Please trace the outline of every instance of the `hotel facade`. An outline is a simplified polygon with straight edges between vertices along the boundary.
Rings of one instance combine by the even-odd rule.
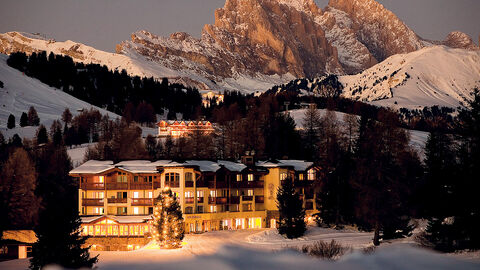
[[[97,250],[131,250],[139,248],[149,242],[149,223],[156,199],[164,188],[168,187],[175,193],[180,203],[185,222],[185,233],[196,233],[217,230],[228,230],[275,227],[279,212],[276,203],[276,193],[282,182],[288,179],[292,179],[301,195],[307,215],[315,213],[315,190],[318,177],[318,169],[310,162],[290,160],[255,162],[251,156],[242,157],[242,162],[218,161],[188,161],[181,163],[165,160],[153,162],[147,161],[127,161],[114,164],[110,161],[89,161],[71,171],[70,175],[76,178],[79,184],[78,197],[78,206],[82,221],[83,234],[90,236],[87,243]]]

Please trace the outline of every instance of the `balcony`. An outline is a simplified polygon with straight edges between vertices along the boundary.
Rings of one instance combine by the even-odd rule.
[[[104,206],[104,199],[88,199],[84,198],[83,200],[82,198],[82,205],[85,206]]]
[[[230,204],[239,204],[240,202],[240,197],[238,196],[233,196],[231,197],[230,198]]]
[[[209,181],[208,184],[208,188],[212,189],[217,188],[226,188],[228,187],[228,183],[226,182],[221,182]]]
[[[128,188],[128,183],[120,182],[122,183],[117,182],[114,182],[110,183],[106,183],[106,186],[108,190],[127,190]]]
[[[189,188],[194,187],[194,182],[192,181],[186,181],[185,183],[185,187]]]
[[[227,204],[228,198],[226,197],[217,197],[216,200],[216,204]]]
[[[242,200],[245,201],[253,201],[253,196],[244,196],[246,195],[242,196]]]
[[[132,201],[132,206],[149,206],[153,205],[153,199],[149,198],[133,198]]]
[[[169,181],[170,182],[165,182],[165,186],[167,186],[171,188],[178,188],[180,187],[180,183],[179,182]]]
[[[201,188],[208,187],[208,182],[204,181],[196,181],[196,186],[197,188]]]
[[[86,190],[104,190],[105,188],[105,184],[103,183],[81,183],[81,189]]]
[[[209,197],[208,200],[208,204],[216,204],[216,198],[214,197]]]
[[[264,196],[255,196],[255,203],[264,203]]]
[[[194,198],[192,197],[189,197],[185,198],[185,203],[188,204],[193,204],[194,202]]]
[[[232,182],[232,188],[263,188],[264,186],[264,182],[262,181],[238,181],[236,182]]]
[[[153,184],[151,183],[140,183],[136,182],[138,183],[131,183],[130,185],[130,189],[133,190],[148,190],[153,188]]]
[[[153,184],[153,188],[156,189],[162,188],[161,187],[161,183],[159,182],[154,182]]]
[[[197,202],[199,203],[203,203],[204,201],[204,197],[197,197]]]
[[[107,200],[109,204],[122,203],[127,203],[127,198],[108,198]]]

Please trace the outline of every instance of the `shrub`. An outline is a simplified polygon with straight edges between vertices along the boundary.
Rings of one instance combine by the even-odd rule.
[[[329,243],[322,241],[318,241],[311,245],[310,246],[306,245],[301,248],[301,251],[306,254],[323,259],[328,260],[336,260],[348,252],[351,251],[351,247],[347,247],[343,246],[339,243],[332,239]]]

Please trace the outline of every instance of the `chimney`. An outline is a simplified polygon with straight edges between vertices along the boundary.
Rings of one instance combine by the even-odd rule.
[[[249,166],[254,166],[255,164],[255,158],[254,160],[255,151],[253,150],[251,151],[246,151],[244,156],[241,157],[241,161],[244,165]]]

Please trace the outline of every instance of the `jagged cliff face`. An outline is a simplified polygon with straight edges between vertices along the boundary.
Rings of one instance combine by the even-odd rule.
[[[365,45],[377,61],[382,61],[388,57],[396,54],[412,52],[422,48],[423,46],[420,38],[409,28],[393,13],[374,0],[330,0],[329,7],[335,9],[345,12],[352,21],[351,29],[355,32],[357,38],[361,43]]]
[[[70,55],[76,61],[104,64],[113,69],[125,69],[132,75],[160,77],[168,77],[172,81],[203,89],[225,90],[223,89],[252,91],[265,90],[276,84],[282,84],[296,77],[314,77],[328,73],[343,74],[357,74],[396,54],[412,52],[434,44],[473,50],[478,49],[468,35],[458,32],[451,33],[445,41],[429,41],[421,39],[396,16],[374,0],[331,0],[324,10],[319,9],[313,0],[226,0],[225,7],[215,10],[215,23],[204,27],[200,38],[195,38],[184,32],[173,33],[168,37],[157,36],[146,31],[139,31],[131,35],[131,39],[115,46],[117,54],[105,53],[72,41],[57,42],[14,32],[0,34],[0,52],[7,54],[16,51],[30,52],[44,50]]]
[[[240,74],[246,74],[253,76],[258,73],[268,75],[283,74],[291,74],[297,77],[310,77],[328,73],[343,73],[343,69],[337,58],[337,51],[326,38],[323,30],[315,21],[315,17],[320,15],[321,11],[312,0],[289,1],[275,0],[227,0],[225,7],[215,10],[215,23],[204,27],[201,39],[196,39],[184,33],[173,33],[170,38],[161,38],[144,31],[133,33],[131,41],[124,42],[117,47],[117,52],[129,54],[137,53],[151,59],[159,60],[167,58],[179,61],[173,61],[172,68],[191,68],[197,66],[203,66],[208,74],[213,76],[230,77]]]

